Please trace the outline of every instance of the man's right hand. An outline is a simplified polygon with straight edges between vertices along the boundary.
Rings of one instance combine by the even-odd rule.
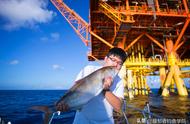
[[[111,86],[113,81],[112,77],[105,77],[103,81],[103,89],[105,90],[109,90],[109,89]]]

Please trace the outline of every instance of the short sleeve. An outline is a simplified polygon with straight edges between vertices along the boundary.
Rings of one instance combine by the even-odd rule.
[[[124,99],[124,84],[121,78],[117,75],[114,79],[113,86],[112,84],[111,89],[113,93],[113,94],[120,98]]]
[[[121,98],[124,99],[124,84],[122,80],[121,80],[117,89],[116,90],[116,95],[115,93],[116,96]]]
[[[79,73],[76,78],[75,81],[79,80],[85,77],[98,69],[102,67],[100,66],[95,66],[89,65],[85,67],[79,72]]]

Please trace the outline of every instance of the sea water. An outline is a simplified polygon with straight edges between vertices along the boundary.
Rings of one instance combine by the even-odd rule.
[[[32,106],[42,106],[40,105],[48,106],[53,109],[53,105],[54,106],[56,101],[60,99],[62,95],[67,91],[65,90],[0,90],[0,118],[6,122],[10,121],[13,124],[42,124],[43,122],[44,117],[44,113],[40,111],[34,110],[31,109]],[[150,111],[163,117],[163,119],[176,119],[176,121],[180,119],[181,123],[185,122],[188,123],[188,116],[187,116],[190,111],[190,97],[181,97],[176,95],[168,97],[160,97],[162,96],[156,94],[158,90],[154,90],[153,93],[148,96],[142,96],[140,95],[131,100],[127,99],[127,105],[129,105],[142,110],[144,109],[147,102],[149,103],[150,107]],[[136,110],[134,110],[130,108],[126,108],[126,113],[127,117],[131,123],[142,123],[143,119],[142,113]],[[64,120],[72,120],[74,117],[74,114],[71,114],[73,117],[66,118],[62,119],[63,121],[58,122],[58,120],[60,120],[61,116],[56,118],[55,117],[54,123],[58,124],[60,123],[65,124]],[[72,123],[72,121],[69,122]]]

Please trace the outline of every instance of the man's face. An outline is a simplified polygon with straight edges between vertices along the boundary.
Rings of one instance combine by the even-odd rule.
[[[116,66],[116,69],[119,70],[121,69],[123,62],[120,57],[112,55],[108,56],[106,56],[104,60],[105,62],[105,66]]]

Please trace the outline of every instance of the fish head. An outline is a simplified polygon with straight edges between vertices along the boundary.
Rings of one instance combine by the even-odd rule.
[[[69,110],[69,106],[63,101],[60,101],[56,103],[55,106],[55,107],[57,111],[61,111],[64,112]]]
[[[113,78],[117,75],[119,71],[116,66],[107,66],[105,67],[104,68],[104,77],[112,76],[111,77]]]

